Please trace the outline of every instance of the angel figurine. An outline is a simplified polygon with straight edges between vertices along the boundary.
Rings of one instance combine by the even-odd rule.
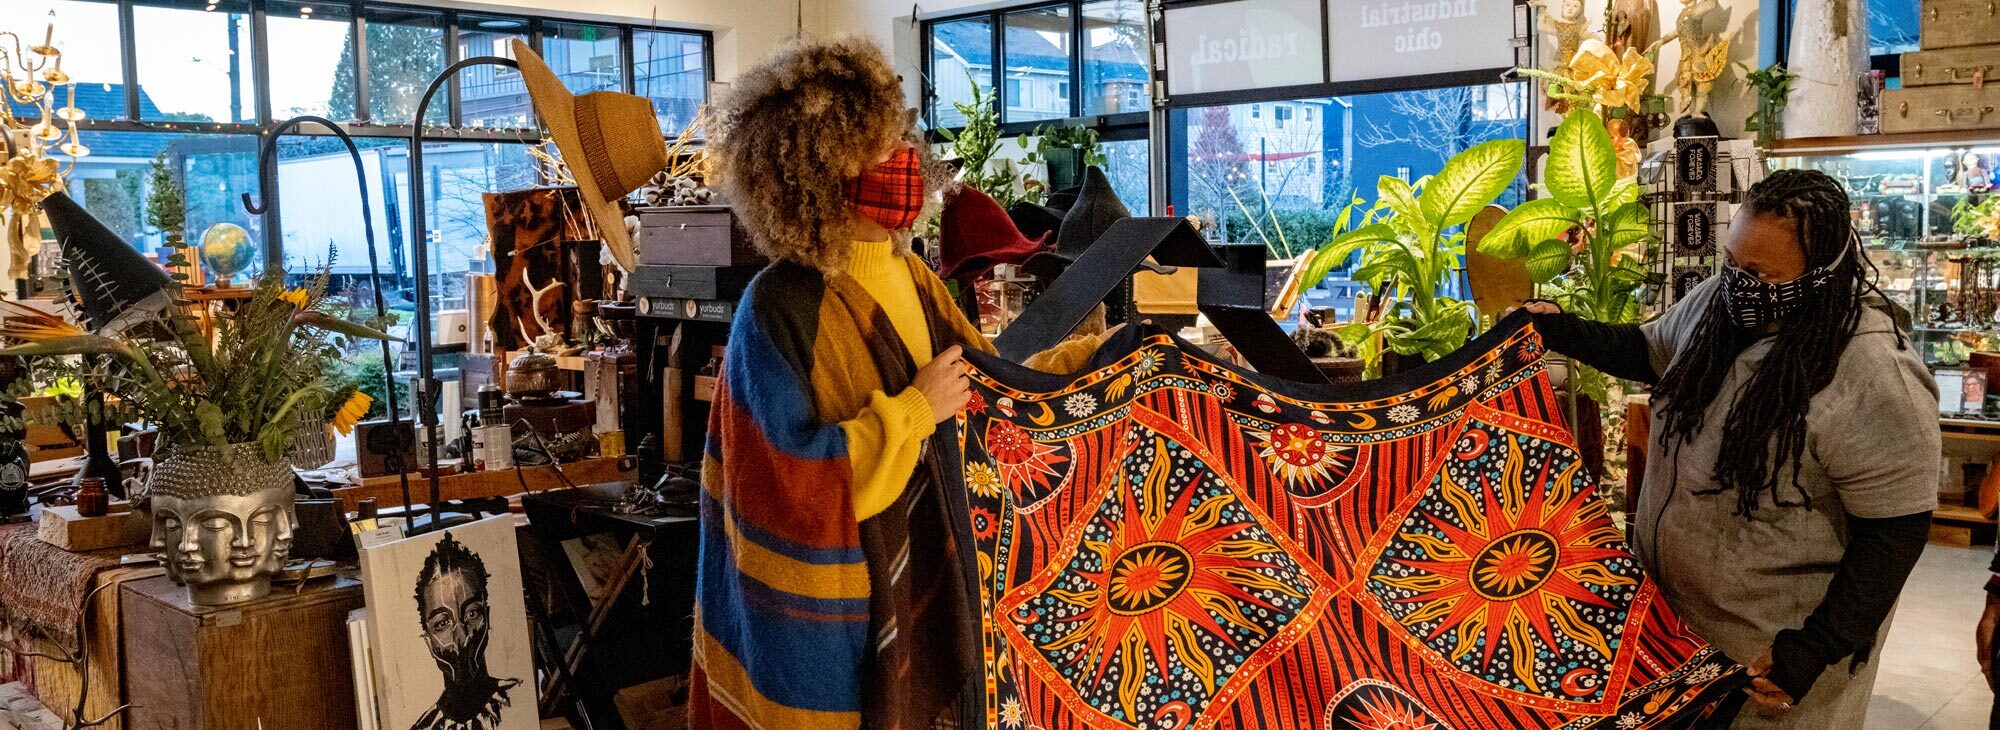
[[[1538,10],[1538,29],[1555,43],[1552,66],[1546,70],[1559,76],[1567,76],[1567,71],[1580,46],[1586,31],[1586,23],[1583,13],[1582,0],[1561,0],[1561,13],[1550,11],[1547,0],[1530,0],[1530,5]],[[1550,108],[1558,110],[1567,103],[1549,98]]]
[[[1706,114],[1713,82],[1727,70],[1729,39],[1706,28],[1704,17],[1720,8],[1718,0],[1682,0],[1683,7],[1678,16],[1675,32],[1663,37],[1648,49],[1648,57],[1669,41],[1680,40],[1681,52],[1673,87],[1680,101],[1678,110],[1684,115]]]

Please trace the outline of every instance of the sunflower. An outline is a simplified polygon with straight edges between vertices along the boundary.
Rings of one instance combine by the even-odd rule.
[[[279,300],[293,304],[297,308],[302,310],[307,308],[310,304],[310,294],[305,288],[293,288],[279,295]]]
[[[346,402],[341,405],[332,418],[332,424],[343,436],[351,433],[354,427],[369,411],[373,401],[372,397],[363,392],[355,391]]]

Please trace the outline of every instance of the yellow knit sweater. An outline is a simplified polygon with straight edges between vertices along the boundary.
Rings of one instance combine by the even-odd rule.
[[[880,391],[871,394],[870,405],[855,417],[840,424],[849,441],[848,456],[855,486],[854,501],[857,519],[866,520],[892,505],[906,485],[922,453],[922,445],[937,430],[928,401],[916,388],[911,387],[892,397]],[[931,360],[932,342],[912,269],[889,241],[877,242],[853,242],[845,273],[858,282],[885,312],[918,368]],[[1068,373],[1082,366],[1098,346],[1095,337],[1075,337],[1027,360],[1025,365],[1046,371]]]

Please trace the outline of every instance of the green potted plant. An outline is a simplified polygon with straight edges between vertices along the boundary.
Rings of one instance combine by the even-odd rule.
[[[1472,304],[1439,294],[1464,252],[1465,224],[1513,183],[1523,164],[1525,145],[1521,140],[1505,139],[1481,143],[1454,156],[1434,175],[1413,184],[1389,175],[1379,179],[1376,206],[1365,214],[1362,226],[1339,234],[1313,257],[1320,276],[1358,251],[1361,257],[1352,278],[1367,284],[1381,303],[1382,315],[1373,321],[1357,321],[1340,328],[1341,338],[1355,348],[1372,372],[1387,374],[1439,358],[1464,344],[1475,322]],[[1355,207],[1352,203],[1335,224],[1343,230],[1349,223]],[[1317,281],[1308,270],[1306,281]]]
[[[1552,138],[1543,187],[1548,196],[1527,202],[1506,214],[1485,236],[1479,250],[1499,257],[1524,259],[1529,276],[1542,296],[1587,319],[1616,324],[1642,322],[1643,292],[1656,283],[1646,267],[1648,248],[1655,243],[1650,210],[1639,202],[1636,181],[1620,178],[1616,147],[1603,121],[1592,111],[1579,109],[1566,116]],[[1571,424],[1579,430],[1579,445],[1602,442],[1590,436],[1594,426],[1616,418],[1617,408],[1606,418],[1602,405],[1610,403],[1611,378],[1598,370],[1565,360],[1560,361]],[[1602,471],[1603,453],[1586,453],[1593,471]]]
[[[1085,169],[1090,166],[1103,166],[1109,162],[1101,147],[1097,131],[1091,127],[1041,125],[1035,131],[1036,142],[1030,147],[1027,134],[1017,137],[1017,145],[1029,151],[1023,160],[1026,165],[1045,165],[1049,179],[1048,190],[1053,191],[1074,187],[1082,183]]]
[[[321,311],[328,277],[324,272],[299,288],[287,288],[283,271],[272,268],[258,280],[252,296],[227,317],[216,317],[212,335],[196,322],[194,305],[182,299],[182,273],[166,286],[173,304],[113,337],[88,332],[64,318],[17,303],[0,301],[0,340],[18,343],[0,350],[0,354],[42,358],[93,355],[90,380],[115,400],[91,405],[113,424],[143,421],[159,428],[161,447],[149,497],[154,523],[153,546],[164,554],[169,576],[188,586],[195,604],[218,605],[250,600],[268,593],[271,578],[285,566],[292,533],[292,470],[286,459],[304,414],[319,415],[345,431],[368,409],[367,397],[337,376],[347,338],[389,339],[386,335]],[[49,419],[80,423],[89,415],[80,402],[58,408]],[[176,248],[169,266],[186,259]],[[58,282],[67,301],[70,284]]]
[[[1793,81],[1797,78],[1797,74],[1791,72],[1780,62],[1754,71],[1744,64],[1737,64],[1745,72],[1745,80],[1756,91],[1758,98],[1758,107],[1745,121],[1745,129],[1756,133],[1759,145],[1767,145],[1781,135],[1783,127],[1783,114],[1788,102]]]
[[[1005,208],[1024,199],[1018,172],[1004,160],[994,160],[1000,148],[999,115],[995,105],[995,94],[983,88],[968,74],[973,99],[969,102],[954,102],[953,106],[967,121],[957,132],[945,128],[938,132],[950,145],[950,154],[961,166],[957,177],[961,183],[985,193]]]

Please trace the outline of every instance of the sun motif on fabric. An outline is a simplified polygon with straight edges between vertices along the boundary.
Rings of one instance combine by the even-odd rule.
[[[999,498],[1002,488],[1001,477],[991,464],[980,462],[971,462],[966,465],[965,472],[965,481],[968,488],[975,495],[986,498]]]
[[[1264,441],[1258,453],[1282,480],[1295,484],[1323,479],[1333,470],[1345,464],[1351,457],[1346,454],[1349,448],[1330,444],[1317,430],[1300,423],[1282,423],[1265,432],[1252,432]]]
[[[1400,698],[1384,694],[1360,700],[1354,717],[1348,719],[1349,725],[1356,730],[1440,730],[1439,725],[1433,722],[1418,709]]]
[[[1059,455],[1055,446],[1035,441],[1026,430],[1010,421],[991,421],[987,435],[987,448],[993,457],[1002,483],[1013,489],[1045,489],[1051,486],[1051,477],[1059,477],[1056,467],[1068,461],[1066,457]]]
[[[1572,452],[1535,439],[1472,428],[1460,437],[1430,496],[1410,514],[1370,575],[1369,586],[1397,622],[1459,667],[1509,689],[1574,701],[1590,701],[1602,694],[1638,572],[1601,500],[1576,495],[1583,465]]]
[[[1148,431],[1139,441],[1097,511],[1084,526],[1074,556],[1043,590],[1003,604],[1015,626],[1094,708],[1124,722],[1143,722],[1177,700],[1197,715],[1233,674],[1307,604],[1313,581],[1248,511],[1236,494],[1200,469],[1195,454],[1169,439]]]

